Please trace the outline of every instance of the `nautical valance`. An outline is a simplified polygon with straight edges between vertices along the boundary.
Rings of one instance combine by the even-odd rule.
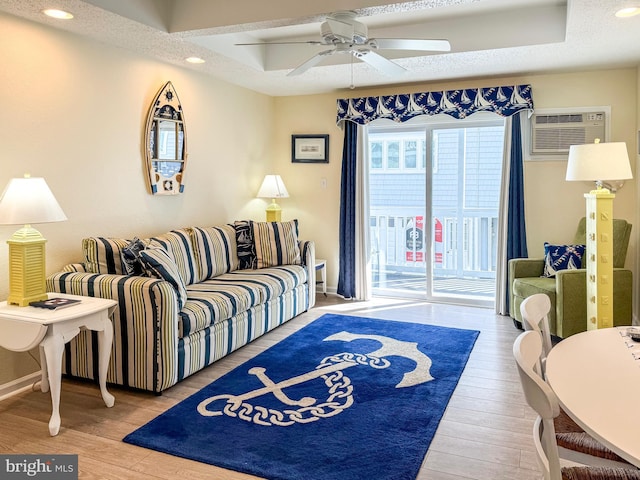
[[[466,89],[390,95],[342,99],[337,100],[337,123],[344,121],[350,121],[364,125],[381,118],[388,119],[400,123],[420,115],[434,115],[443,113],[458,119],[463,119],[474,113],[481,111],[493,112],[505,117],[510,116],[522,110],[534,110],[531,85],[515,85],[484,88]]]

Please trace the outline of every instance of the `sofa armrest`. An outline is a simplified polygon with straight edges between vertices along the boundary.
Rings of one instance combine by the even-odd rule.
[[[563,338],[587,330],[587,316],[586,269],[560,270],[556,275],[556,330],[555,334]],[[613,292],[614,326],[630,325],[632,318],[632,300],[633,288],[632,273],[629,269],[614,268],[613,277]]]
[[[84,263],[76,263],[72,264],[69,264],[64,267],[63,266],[62,272],[78,272],[89,273]]]
[[[316,273],[315,270],[315,245],[314,241],[300,241],[299,244],[301,252],[301,264],[306,267],[308,279],[308,309],[312,308],[315,304]]]
[[[113,299],[119,303],[113,315],[114,338],[107,381],[116,384],[158,392],[177,382],[178,340],[178,302],[175,290],[168,282],[152,278],[78,272],[60,272],[47,277],[47,291]],[[67,352],[66,373],[85,378],[97,379],[97,363],[98,353],[97,338],[86,330],[70,343]]]

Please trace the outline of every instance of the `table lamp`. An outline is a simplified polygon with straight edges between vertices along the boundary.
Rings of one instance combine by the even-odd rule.
[[[281,221],[281,207],[276,202],[276,198],[288,198],[289,195],[280,175],[266,175],[260,188],[257,196],[260,198],[271,198],[272,202],[268,206],[266,210],[266,220],[269,222]]]
[[[613,326],[613,200],[615,196],[607,187],[607,182],[631,179],[632,175],[625,142],[600,143],[597,139],[594,144],[574,145],[570,146],[566,176],[566,181],[596,181],[596,189],[584,194],[586,201],[586,236],[587,284],[587,329],[607,328]]]
[[[46,239],[30,224],[45,223],[63,221],[67,219],[60,206],[43,178],[34,178],[27,175],[23,178],[15,178],[10,181],[0,198],[0,225],[25,225],[7,240],[9,247],[9,296],[6,303],[21,306],[27,306],[30,302],[47,300],[45,277],[45,247]]]

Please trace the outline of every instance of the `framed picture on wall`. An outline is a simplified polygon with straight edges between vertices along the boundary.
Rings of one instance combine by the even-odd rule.
[[[328,153],[329,145],[329,134],[320,134],[318,135],[312,134],[310,135],[292,135],[292,163],[329,163]]]

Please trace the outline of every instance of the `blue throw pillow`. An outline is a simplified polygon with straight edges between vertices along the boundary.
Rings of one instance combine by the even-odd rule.
[[[548,277],[554,277],[557,271],[571,269],[578,269],[582,268],[582,261],[585,251],[585,245],[554,245],[544,242],[544,248],[545,252],[544,257],[544,269],[543,276]]]

